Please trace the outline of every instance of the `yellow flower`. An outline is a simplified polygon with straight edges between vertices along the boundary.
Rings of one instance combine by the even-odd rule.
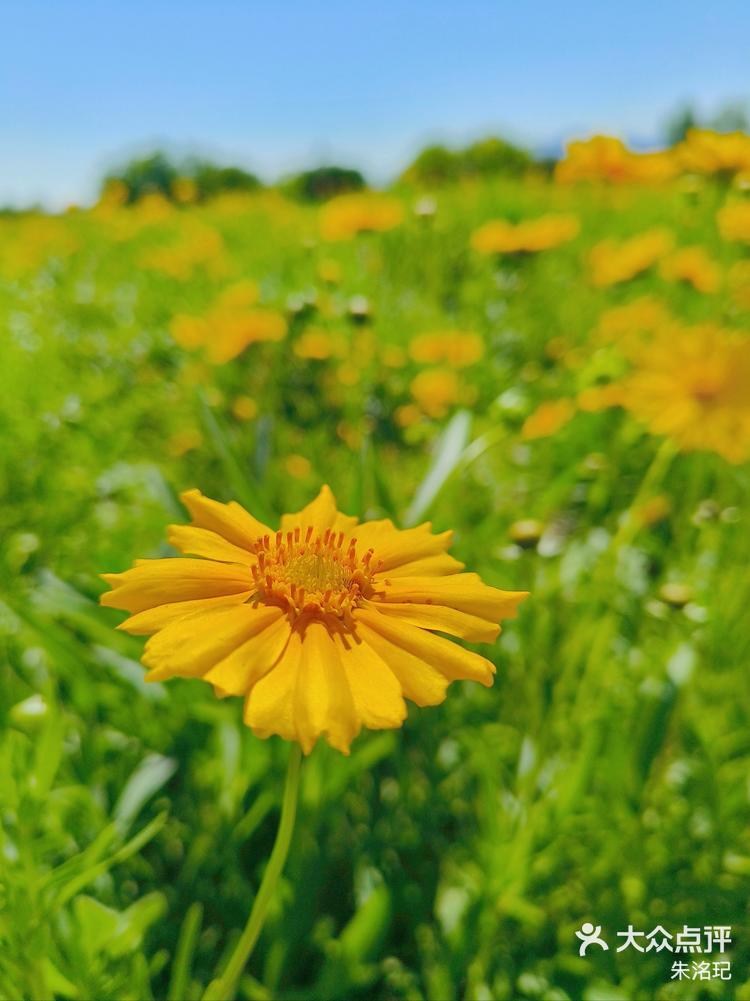
[[[209,227],[194,222],[185,226],[176,241],[168,245],[149,248],[141,254],[139,262],[142,267],[161,272],[179,280],[185,281],[192,277],[197,269],[202,268],[216,278],[226,273],[228,265],[225,245],[220,233]]]
[[[548,215],[514,224],[506,220],[491,220],[472,233],[471,244],[476,251],[483,254],[518,253],[534,253],[553,248],[571,240],[580,232],[580,223],[574,215],[559,214],[561,215]]]
[[[328,241],[348,240],[360,233],[386,231],[398,225],[403,220],[404,210],[400,202],[390,196],[373,192],[366,192],[358,194],[345,194],[332,199],[323,206],[320,213],[320,227],[322,238]]]
[[[652,497],[637,506],[632,512],[634,517],[639,524],[646,527],[656,524],[662,521],[669,515],[672,506],[669,498],[663,494],[659,494]]]
[[[340,354],[342,347],[338,339],[333,336],[324,328],[316,327],[310,327],[303,332],[295,343],[293,349],[295,354],[302,359],[311,360],[324,360],[329,358],[334,354]]]
[[[400,346],[391,344],[385,344],[381,346],[380,353],[382,364],[389,368],[399,369],[404,367],[407,362],[407,357],[405,352]]]
[[[174,434],[169,440],[168,445],[168,450],[170,454],[176,457],[180,457],[190,451],[200,448],[203,442],[203,437],[201,433],[198,429],[188,428]]]
[[[707,294],[715,293],[718,289],[721,281],[721,273],[717,265],[709,256],[703,247],[699,246],[682,247],[662,261],[660,269],[662,276],[667,280],[684,282],[693,286],[697,291]]]
[[[653,433],[668,436],[683,451],[705,450],[716,452],[730,462],[741,463],[750,456],[750,337],[711,325],[678,329],[666,328],[632,354],[633,370],[621,379],[607,386],[590,388],[578,396],[580,409],[593,410],[619,405],[627,409]]]
[[[256,283],[250,280],[243,280],[228,287],[220,294],[204,316],[180,314],[173,317],[170,324],[170,332],[177,343],[188,351],[203,348],[206,359],[213,364],[224,364],[241,354],[251,343],[280,341],[286,336],[287,324],[284,315],[273,309],[253,307],[259,295]]]
[[[750,201],[738,201],[729,203],[722,207],[717,214],[717,221],[722,237],[728,241],[750,243]]]
[[[171,194],[178,203],[185,204],[194,203],[198,198],[199,191],[196,183],[192,178],[186,177],[177,177],[171,185]]]
[[[527,440],[553,435],[572,419],[575,413],[575,406],[573,402],[564,398],[557,400],[544,402],[526,419],[521,429],[521,437]]]
[[[670,313],[662,302],[652,296],[643,296],[623,305],[611,307],[603,312],[593,333],[595,339],[609,343],[613,342],[626,349],[631,344],[641,342],[646,335],[650,335],[671,322]]]
[[[243,279],[226,287],[218,296],[213,308],[219,310],[239,310],[255,305],[260,299],[260,291],[256,282],[251,279]]]
[[[214,364],[223,364],[235,358],[252,343],[281,341],[285,336],[287,327],[285,317],[280,313],[271,309],[256,308],[243,313],[217,316],[211,323],[208,329],[208,339],[205,344],[206,359]]]
[[[422,417],[422,413],[418,406],[414,404],[405,404],[396,408],[394,412],[394,419],[397,425],[403,428],[408,428],[418,423]]]
[[[579,393],[577,399],[577,404],[580,410],[588,412],[596,412],[616,406],[623,405],[623,393],[619,384],[614,383],[604,385],[588,387]]]
[[[743,260],[733,264],[728,273],[728,281],[731,294],[735,302],[740,309],[750,312],[750,260]]]
[[[420,363],[444,363],[457,367],[465,367],[478,361],[484,356],[484,342],[480,336],[472,332],[457,330],[449,330],[417,335],[409,344],[409,352],[413,360]]]
[[[676,148],[676,155],[683,168],[697,173],[708,174],[732,174],[750,169],[750,136],[742,132],[720,133],[705,129],[691,129],[687,134],[685,141]]]
[[[610,239],[605,239],[592,248],[589,257],[592,284],[597,287],[604,287],[627,281],[648,269],[670,250],[673,240],[672,235],[666,229],[654,228],[620,243]]]
[[[304,456],[297,454],[291,454],[286,458],[285,465],[287,473],[295,479],[304,479],[311,475],[312,470],[312,466],[309,460]]]
[[[422,371],[411,381],[410,390],[413,398],[425,414],[433,418],[440,418],[446,415],[451,406],[459,402],[462,395],[462,385],[456,373],[450,369],[442,368],[436,368]]]
[[[338,513],[332,492],[324,486],[316,500],[296,514],[283,516],[278,533],[256,520],[237,503],[221,504],[192,489],[181,495],[194,523],[170,527],[170,543],[196,558],[142,560],[125,573],[102,575],[113,589],[101,597],[102,604],[131,613],[119,628],[135,634],[154,634],[145,647],[146,680],[159,681],[175,677],[204,678],[219,696],[243,696],[245,722],[259,738],[274,734],[299,743],[308,754],[320,736],[346,755],[362,726],[377,730],[401,727],[407,714],[404,697],[423,707],[443,702],[449,682],[465,679],[491,686],[496,667],[488,660],[435,634],[441,632],[473,642],[493,642],[501,619],[513,617],[526,593],[504,591],[488,586],[446,553],[452,533],[432,534],[430,524],[399,532],[389,520],[357,524],[357,519]]]
[[[238,420],[243,421],[253,420],[257,416],[259,408],[257,402],[252,398],[246,395],[240,395],[233,400],[231,408],[233,416]]]
[[[669,180],[677,173],[677,164],[672,154],[665,151],[653,153],[634,153],[627,148],[622,141],[614,137],[598,135],[584,141],[573,142],[568,145],[565,156],[555,167],[555,180],[559,183],[571,183],[583,181],[601,181],[611,183],[657,183]]]
[[[342,268],[339,262],[333,259],[328,258],[320,261],[318,268],[318,276],[324,282],[331,285],[336,285],[340,283],[342,279]]]

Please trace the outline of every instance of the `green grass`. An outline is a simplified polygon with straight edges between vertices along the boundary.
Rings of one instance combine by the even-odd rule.
[[[436,529],[455,529],[454,553],[492,584],[533,592],[490,653],[499,666],[494,688],[455,684],[442,707],[411,710],[403,730],[358,737],[349,760],[322,745],[304,762],[299,820],[282,886],[239,991],[254,999],[572,999],[749,997],[750,773],[748,471],[707,453],[676,455],[650,490],[671,502],[668,516],[617,546],[611,543],[661,445],[619,411],[579,414],[552,438],[521,442],[520,423],[541,401],[571,395],[619,362],[589,339],[602,310],[647,293],[658,297],[686,322],[713,320],[747,330],[750,318],[728,294],[704,296],[648,273],[613,289],[591,288],[585,257],[594,242],[666,224],[681,244],[702,243],[726,271],[742,251],[721,241],[713,218],[725,192],[709,183],[696,193],[559,190],[546,183],[501,182],[442,193],[434,222],[412,218],[386,234],[328,246],[316,242],[316,213],[261,195],[230,212],[217,205],[184,209],[125,238],[114,223],[80,212],[63,216],[39,236],[37,220],[0,219],[0,539],[0,998],[198,998],[242,929],[273,841],[288,748],[276,738],[262,742],[242,727],[240,700],[219,701],[199,682],[144,685],[138,660],[143,643],[113,630],[121,616],[97,606],[100,572],[125,569],[137,557],[166,555],[165,525],[183,519],[177,493],[194,485],[217,499],[237,498],[265,519],[302,506],[328,481],[345,512],[432,519]],[[192,378],[195,362],[168,334],[173,314],[206,311],[220,288],[248,276],[259,282],[263,304],[284,309],[289,296],[316,290],[317,308],[293,319],[284,343],[252,346],[235,361]],[[405,346],[414,334],[445,328],[476,330],[486,342],[486,357],[463,375],[475,399],[404,429],[394,419],[418,366],[384,367],[382,345]],[[671,954],[615,953],[615,932],[628,926],[733,925],[733,982],[670,983]],[[576,211],[582,236],[536,258],[499,266],[470,252],[471,229],[492,216],[520,218],[546,211]],[[219,278],[199,266],[186,282],[143,268],[145,249],[184,238],[194,220],[221,232],[227,250]],[[304,361],[291,350],[307,323],[342,336],[357,382],[341,383],[340,360]],[[511,546],[509,527],[520,518],[539,518],[547,529],[539,550]],[[579,958],[574,931],[587,919],[601,925],[613,948]],[[671,608],[658,595],[669,580],[689,584],[695,597],[684,609]],[[552,360],[544,346],[554,336],[583,351],[575,368]],[[372,304],[372,329],[350,323],[345,304],[360,293]],[[342,284],[326,289],[316,275],[321,259],[341,264]],[[239,423],[230,406],[239,394],[258,402],[258,418]],[[291,477],[288,456],[305,456],[310,472]],[[201,444],[179,455],[185,431]]]

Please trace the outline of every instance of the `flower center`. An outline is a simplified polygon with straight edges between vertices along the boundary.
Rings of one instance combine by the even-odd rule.
[[[343,617],[364,598],[373,594],[372,575],[376,569],[372,565],[373,549],[368,550],[360,559],[356,551],[356,539],[352,538],[345,543],[345,534],[328,529],[321,534],[312,526],[285,532],[278,531],[275,536],[268,535],[256,540],[252,550],[258,559],[252,570],[258,593],[265,602],[283,605],[296,614],[304,612],[327,612]]]
[[[708,405],[716,401],[722,389],[721,381],[718,378],[707,375],[696,379],[691,388],[691,394],[698,404]]]

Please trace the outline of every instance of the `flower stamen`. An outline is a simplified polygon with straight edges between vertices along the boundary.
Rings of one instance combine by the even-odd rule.
[[[314,526],[297,527],[292,531],[278,531],[273,538],[267,534],[255,541],[252,551],[258,559],[252,569],[258,596],[265,603],[282,605],[295,615],[305,612],[328,612],[343,618],[364,599],[372,597],[374,593],[372,577],[377,568],[372,565],[374,551],[369,548],[361,558],[357,555],[357,540],[353,537],[345,547],[345,533],[328,530],[316,535]]]

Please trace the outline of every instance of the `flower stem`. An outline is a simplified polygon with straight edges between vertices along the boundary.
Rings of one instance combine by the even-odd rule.
[[[647,469],[636,494],[616,533],[612,542],[612,549],[616,554],[622,546],[631,543],[639,531],[638,513],[640,506],[647,500],[652,491],[660,485],[665,473],[676,453],[676,449],[670,438],[666,437],[657,450],[651,463]]]
[[[232,1001],[236,986],[262,930],[269,905],[288,854],[294,825],[298,795],[301,755],[301,747],[293,742],[290,751],[279,826],[272,851],[257,894],[245,927],[221,975],[209,984],[203,997],[203,1001]]]

